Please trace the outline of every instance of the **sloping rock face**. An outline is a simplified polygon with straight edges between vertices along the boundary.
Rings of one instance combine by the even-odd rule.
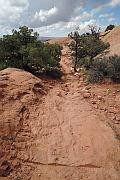
[[[104,33],[103,34],[102,40],[105,42],[111,43],[110,44],[110,51],[109,55],[116,55],[114,54],[119,55],[120,55],[120,26],[116,27],[112,30],[110,31],[108,31]]]
[[[0,71],[0,149],[1,147],[0,154],[0,176],[5,177],[9,175],[14,167],[13,167],[12,163],[14,159],[15,161],[17,151],[15,146],[16,140],[16,139],[23,130],[24,126],[26,122],[29,117],[29,107],[30,107],[38,102],[40,97],[46,92],[43,90],[42,81],[31,74],[21,70],[15,69],[9,69],[11,68]],[[28,140],[26,138],[29,131],[29,127],[28,126],[28,130],[26,126],[26,129],[24,129],[24,133],[20,140],[17,140],[17,144],[20,141],[24,141]],[[21,143],[20,148],[24,148]]]

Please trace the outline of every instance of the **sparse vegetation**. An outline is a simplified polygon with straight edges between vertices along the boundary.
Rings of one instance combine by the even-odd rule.
[[[107,26],[107,28],[105,30],[105,32],[111,30],[115,28],[115,25],[111,25]]]
[[[80,35],[78,31],[73,32],[75,33],[70,33],[69,35],[73,40],[69,47],[71,48],[73,59],[75,72],[77,67],[78,66],[84,66],[87,70],[92,66],[92,62],[93,62],[95,57],[100,54],[105,50],[109,48],[109,44],[107,43],[102,42],[100,38],[99,29],[98,30],[93,26],[89,26],[91,31],[91,33],[88,33]]]
[[[100,60],[101,59],[95,59],[90,69],[87,71],[88,75],[88,77],[87,75],[89,81],[93,83],[100,82],[104,79],[107,78],[105,79],[110,79],[111,81],[120,83],[120,56],[111,56],[113,57],[104,58]]]
[[[78,31],[76,31],[73,33],[69,34],[69,38],[70,36],[73,40],[69,47],[71,48],[73,59],[75,72],[77,69],[77,67],[83,67],[86,71],[87,80],[90,82],[95,83],[100,82],[105,79],[109,79],[114,82],[120,82],[120,56],[115,56],[117,55],[110,57],[104,57],[102,60],[98,55],[100,54],[110,47],[108,46],[111,46],[107,43],[105,43],[100,39],[99,28],[97,31],[95,27],[93,26],[89,26],[91,31],[91,33],[88,33],[80,35]],[[111,25],[106,28],[109,29],[113,28],[115,27]]]
[[[30,72],[36,75],[37,74],[44,74],[49,75],[55,77],[59,77],[62,75],[61,70],[60,63],[62,46],[55,44],[44,43],[38,40],[38,33],[34,33],[33,30],[25,26],[19,28],[19,31],[13,30],[12,35],[4,35],[0,40],[0,69],[3,69],[9,67],[20,68]]]
[[[120,56],[114,55],[116,56],[109,57],[107,60],[107,73],[108,79],[109,77],[112,81],[120,83]]]

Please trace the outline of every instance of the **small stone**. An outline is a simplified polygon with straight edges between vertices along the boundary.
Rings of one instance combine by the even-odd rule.
[[[94,106],[95,109],[98,109],[98,105],[96,103]]]
[[[101,107],[100,110],[105,111],[107,111],[106,107]]]
[[[90,84],[88,82],[84,82],[84,85],[87,86]]]
[[[113,92],[113,96],[116,96],[116,92]]]
[[[120,90],[117,90],[118,94],[120,91]]]
[[[114,116],[113,121],[118,122],[120,122],[120,117],[118,116]]]
[[[120,117],[116,116],[116,121],[120,121]]]
[[[62,97],[62,93],[60,91],[59,93],[58,91],[57,96]]]
[[[107,89],[107,92],[110,93],[112,91],[109,89]]]
[[[79,77],[79,73],[75,73],[74,76]]]
[[[81,90],[83,93],[90,93],[88,89],[84,88]]]
[[[72,84],[70,83],[66,83],[65,86],[66,87],[70,86]]]
[[[51,85],[49,85],[49,88],[52,89],[54,87]]]
[[[93,100],[92,103],[93,104],[97,104],[97,101]]]
[[[119,121],[115,121],[114,124],[120,124],[120,122]]]
[[[90,98],[91,96],[91,94],[89,93],[84,93],[83,96],[85,98]]]
[[[19,162],[16,160],[15,159],[12,163],[12,166],[17,169],[18,168],[21,166],[20,162]]]
[[[98,96],[98,100],[102,100],[103,99],[102,96]]]
[[[90,90],[91,88],[91,86],[87,86],[86,89],[86,90]]]
[[[109,109],[109,113],[117,114],[118,112],[118,110],[116,108],[112,107]]]

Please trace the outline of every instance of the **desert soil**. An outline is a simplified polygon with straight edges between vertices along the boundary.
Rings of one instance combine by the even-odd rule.
[[[1,171],[2,176],[0,180],[22,180],[20,179],[27,180],[120,180],[120,144],[119,140],[120,134],[119,128],[120,120],[120,85],[94,85],[94,86],[84,83],[82,78],[78,74],[74,75],[71,71],[71,56],[68,48],[64,46],[61,63],[64,74],[62,81],[51,83],[46,93],[44,90],[42,97],[37,94],[38,99],[33,99],[32,103],[33,94],[28,98],[27,102],[22,99],[17,99],[16,103],[20,103],[24,104],[24,108],[18,113],[21,118],[19,122],[20,129],[18,130],[14,140],[8,139],[13,142],[9,144],[5,142],[1,144],[3,154],[4,152],[4,147],[9,147],[6,151],[7,155],[1,156],[3,159],[1,166],[4,167]],[[1,120],[4,121],[5,113]],[[3,108],[7,108],[5,103]],[[7,174],[6,177],[3,177],[5,173]],[[9,104],[9,106],[13,106],[13,104]],[[28,103],[30,98],[31,98],[30,103]],[[13,111],[16,109],[14,106]]]

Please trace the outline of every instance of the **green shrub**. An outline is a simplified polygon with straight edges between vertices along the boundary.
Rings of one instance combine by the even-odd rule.
[[[13,31],[12,35],[4,35],[3,38],[0,38],[0,69],[5,69],[3,68],[11,67],[23,69],[32,73],[36,75],[46,74],[47,75],[52,75],[52,77],[60,77],[61,73],[60,61],[61,59],[61,52],[62,48],[59,44],[54,44],[44,43],[38,40],[38,35],[37,33],[33,33],[33,30],[25,26],[19,28],[19,31],[13,30]]]
[[[78,31],[76,31],[72,33],[69,34],[69,36],[72,40],[71,44],[69,46],[72,52],[72,54],[74,66],[75,71],[76,71],[77,67],[81,65],[82,67],[82,64],[85,68],[89,69],[92,64],[92,62],[96,56],[100,54],[105,50],[109,48],[109,43],[104,43],[100,38],[100,33],[95,31],[94,25],[93,28],[90,30],[93,32],[80,35]]]
[[[101,82],[104,78],[104,76],[102,72],[92,69],[89,69],[88,73],[87,71],[87,80],[91,83],[97,83]]]
[[[110,79],[114,82],[116,82],[120,83],[120,56],[113,56],[111,57],[102,59],[98,59],[94,60],[93,64],[92,65],[88,71],[87,70],[88,77],[87,77],[89,82],[95,83],[100,82],[105,78]]]
[[[89,70],[93,62],[93,60],[88,56],[89,57],[86,56],[85,58],[81,58],[78,62],[78,67],[82,67],[86,69],[87,70]]]
[[[59,78],[61,78],[63,74],[62,73],[60,70],[60,68],[58,68],[54,67],[56,68],[47,68],[45,72],[45,75],[47,75],[56,79]]]
[[[93,83],[101,82],[104,78],[104,75],[105,77],[107,73],[106,70],[107,65],[106,67],[106,62],[102,60],[96,59],[95,59],[90,67],[88,71],[88,80]]]
[[[112,81],[120,83],[120,56],[114,55],[116,56],[109,57],[109,59],[107,59],[107,73],[108,79],[109,77]]]

